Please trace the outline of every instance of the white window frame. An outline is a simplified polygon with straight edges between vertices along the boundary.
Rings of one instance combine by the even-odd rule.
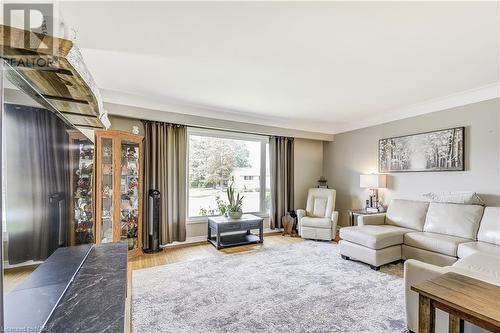
[[[268,217],[269,213],[265,209],[266,185],[266,146],[269,142],[269,136],[261,135],[221,130],[192,127],[188,127],[187,132],[187,141],[186,186],[186,220],[188,224],[195,223],[202,223],[207,221],[209,216],[197,216],[189,217],[189,191],[190,187],[189,176],[189,158],[190,154],[189,149],[190,143],[190,135],[199,136],[211,137],[240,140],[260,142],[260,200],[259,205],[260,211],[256,212],[246,212],[244,213],[253,214],[262,217]]]

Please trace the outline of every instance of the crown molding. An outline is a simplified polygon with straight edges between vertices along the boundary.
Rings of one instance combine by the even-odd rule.
[[[270,116],[265,116],[202,105],[193,104],[166,98],[156,100],[135,95],[105,89],[101,89],[101,93],[105,102],[115,104],[124,105],[151,110],[159,110],[174,113],[233,122],[245,123],[280,128],[317,133],[323,135],[332,135],[378,125],[403,119],[488,100],[500,97],[500,81],[483,86],[418,103],[405,107],[382,112],[375,116],[371,116],[364,119],[343,123],[335,123],[312,121],[297,120],[286,118]],[[111,114],[120,115],[115,109]]]
[[[286,136],[311,140],[330,141],[334,141],[334,135],[315,131],[306,131],[276,126],[261,125],[250,122],[233,121],[228,119],[204,117],[205,116],[173,112],[169,111],[132,106],[127,104],[118,104],[105,101],[104,107],[110,116],[124,117],[135,119],[143,119],[175,123],[190,126],[207,128],[221,130],[228,130],[262,135],[279,136]]]
[[[124,105],[153,110],[157,110],[216,119],[247,123],[258,125],[284,128],[288,129],[332,135],[333,124],[325,122],[302,120],[303,119],[296,120],[288,118],[271,116],[264,116],[248,112],[244,112],[221,108],[184,102],[169,98],[153,99],[106,89],[101,89],[101,93],[104,101],[108,103]]]
[[[345,123],[334,127],[333,135],[341,133],[378,125],[425,114],[444,110],[488,100],[500,97],[500,81],[477,88],[433,99],[401,108],[390,110],[379,115],[366,118],[358,121]]]

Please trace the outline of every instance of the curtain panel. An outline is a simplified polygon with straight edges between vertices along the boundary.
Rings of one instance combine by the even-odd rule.
[[[187,130],[185,126],[153,121],[143,121],[145,129],[144,154],[144,176],[143,239],[144,249],[149,249],[149,201],[148,196],[150,190],[158,190],[160,194],[160,244],[165,245],[177,241],[186,241],[186,218],[187,150]]]
[[[36,261],[42,261],[46,259],[59,247],[60,227],[58,223],[58,219],[54,217],[55,211],[50,199],[51,195],[58,195],[65,203],[69,203],[69,144],[66,124],[53,113],[44,109],[20,105],[5,104],[5,148],[6,152],[5,167],[6,195],[5,204],[8,239],[8,264],[16,264],[31,260]],[[67,221],[67,211],[63,210],[62,220]]]
[[[281,218],[289,211],[293,209],[294,199],[294,139],[286,137],[270,137],[269,142],[270,162],[271,184],[271,202],[270,229],[282,228]]]

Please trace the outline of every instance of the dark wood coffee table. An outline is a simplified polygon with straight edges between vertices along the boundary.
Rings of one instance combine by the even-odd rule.
[[[222,216],[212,217],[208,218],[207,240],[211,243],[218,249],[234,246],[255,243],[263,243],[263,218],[250,214],[244,214],[241,219],[230,219]],[[251,230],[255,230],[257,229],[260,231],[258,236],[251,233]],[[214,236],[211,235],[213,231]]]
[[[411,289],[419,294],[419,333],[431,333],[435,332],[435,307],[449,313],[449,333],[456,333],[463,332],[463,321],[465,320],[489,331],[494,332],[500,332],[500,287],[463,275],[450,272],[437,277],[411,287]]]

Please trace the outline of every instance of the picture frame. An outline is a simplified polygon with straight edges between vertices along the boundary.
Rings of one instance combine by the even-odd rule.
[[[463,126],[400,136],[380,139],[378,143],[378,167],[379,173],[427,172],[465,171],[466,137],[465,127]]]

